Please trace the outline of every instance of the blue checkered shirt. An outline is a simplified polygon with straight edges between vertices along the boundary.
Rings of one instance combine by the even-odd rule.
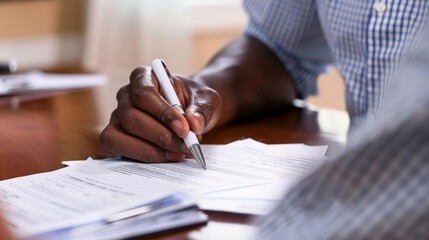
[[[369,37],[369,31],[374,30],[379,37],[372,40],[373,47],[365,46],[366,56],[362,66],[365,71],[359,68],[347,70],[358,72],[362,84],[352,83],[365,88],[364,92],[369,93],[367,82],[382,81],[375,85],[382,94],[379,103],[365,106],[368,112],[379,112],[376,119],[365,119],[371,123],[355,126],[344,151],[336,157],[308,175],[305,179],[292,188],[270,214],[256,220],[259,230],[255,239],[268,240],[273,239],[328,240],[345,239],[349,240],[360,239],[429,239],[429,63],[429,2],[416,0],[385,0],[386,8],[383,14],[387,14],[388,8],[400,9],[395,15],[408,16],[406,21],[401,18],[395,20],[394,28],[383,26],[383,22],[389,26],[389,17],[383,18],[375,31],[372,26],[380,16],[367,15],[368,19],[358,17],[359,13],[364,13],[364,5],[371,11],[374,2],[365,0],[357,1],[334,0],[324,4],[316,4],[325,8],[316,12],[332,13],[326,19],[333,18],[339,11],[348,16],[341,24],[361,19],[365,33],[356,33],[358,27],[349,30],[351,35],[356,36],[360,34]],[[410,28],[411,19],[420,19],[413,31],[409,30],[410,35],[399,37],[405,41],[400,44],[393,33],[405,28]],[[292,6],[313,6],[313,1],[289,1]],[[342,47],[359,45],[355,41],[361,40],[369,44],[369,39],[350,39],[351,43],[342,42]],[[348,55],[340,55],[334,58],[352,58],[353,65],[361,56],[354,58],[350,52]],[[330,35],[335,39],[338,35],[345,34],[344,29],[341,34],[330,31]],[[384,54],[378,52],[370,54],[366,49],[377,49]],[[389,72],[390,78],[379,74]],[[368,66],[370,62],[381,69]],[[379,56],[374,60],[369,56]],[[371,98],[365,97],[368,104]],[[306,71],[301,68],[295,71]],[[335,23],[340,24],[339,18]],[[389,48],[392,43],[396,46]],[[380,38],[387,34],[387,38]],[[332,40],[337,43],[342,41]]]
[[[421,23],[426,2],[425,0],[285,0],[245,0],[244,5],[249,15],[250,20],[246,33],[258,39],[273,50],[282,61],[291,75],[300,98],[305,98],[310,95],[317,94],[317,76],[326,70],[329,65],[334,64],[338,67],[345,81],[347,109],[352,121],[364,118],[368,115],[377,117],[379,109],[375,106],[381,106],[390,78],[394,75],[397,64],[403,53],[404,46],[414,38],[415,34]]]

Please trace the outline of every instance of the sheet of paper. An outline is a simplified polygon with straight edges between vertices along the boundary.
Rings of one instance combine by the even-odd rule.
[[[174,194],[177,190],[166,187],[161,188],[151,179],[142,182],[134,176],[117,176],[112,179],[110,173],[94,167],[91,160],[86,163],[74,168],[70,167],[51,172],[6,180],[0,182],[0,203],[7,221],[14,227],[14,231],[21,237],[30,236],[45,232],[97,221],[109,214],[118,212],[155,201]],[[136,182],[139,182],[139,187],[136,187]]]
[[[277,204],[288,190],[295,185],[295,183],[301,178],[288,178],[272,182],[241,187],[213,192],[201,195],[197,199],[198,206],[203,210],[220,211],[232,212],[244,214],[261,215],[267,214],[271,209],[271,208]]]
[[[279,180],[269,183],[238,187],[233,189],[220,190],[199,196],[197,201],[200,208],[205,210],[233,212],[237,213],[259,215],[267,214],[268,212],[294,184],[306,175],[302,172],[302,176],[297,175],[285,179]],[[230,144],[241,150],[251,153],[257,149],[258,152],[274,157],[292,154],[299,156],[303,155],[309,158],[317,158],[324,155],[328,146],[309,146],[302,144],[264,144],[251,139],[246,139]],[[322,161],[329,159],[324,157]]]
[[[278,204],[278,201],[257,200],[247,199],[233,199],[213,198],[215,199],[209,198],[203,198],[200,200],[198,200],[198,205],[202,210],[226,212],[243,214],[254,215],[264,215],[268,213],[272,208]]]
[[[170,163],[145,164],[140,162],[111,159],[99,160],[93,161],[94,168],[98,168],[102,171],[110,171],[112,178],[118,176],[135,176],[139,178],[139,181],[154,180],[158,186],[168,186],[188,193],[199,194],[211,192],[222,189],[229,189],[238,186],[242,186],[251,185],[257,183],[270,182],[277,179],[300,176],[307,174],[319,166],[323,161],[324,157],[304,156],[293,154],[278,156],[274,154],[273,156],[267,154],[263,151],[256,149],[251,150],[235,146],[202,146],[206,160],[207,166],[207,171],[203,170],[194,159],[188,159],[182,162]]]
[[[227,145],[235,146],[264,149],[265,152],[275,152],[279,154],[285,153],[286,154],[295,154],[306,155],[325,156],[328,147],[327,145],[315,146],[311,146],[299,143],[297,144],[265,144],[257,141],[253,139],[248,138],[242,140],[236,141]]]
[[[254,239],[254,236],[256,236],[257,227],[253,225],[245,224],[240,224],[228,222],[224,223],[224,222],[211,221],[208,223],[208,227],[204,228],[199,231],[194,231],[190,233],[187,237],[188,239],[197,240],[245,240]]]
[[[221,199],[245,199],[263,201],[277,201],[281,199],[286,192],[298,182],[302,178],[286,178],[272,182],[259,184],[247,186],[243,186],[230,189],[215,191],[201,195],[200,198]]]

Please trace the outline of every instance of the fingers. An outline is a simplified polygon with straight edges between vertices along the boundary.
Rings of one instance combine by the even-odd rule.
[[[184,117],[169,104],[162,96],[155,76],[153,75],[150,67],[140,67],[133,71],[130,77],[130,99],[133,106],[140,110],[149,114],[168,128],[172,129],[175,134],[180,137],[186,136],[189,130],[189,125]],[[179,90],[180,93],[183,90]]]
[[[122,130],[129,134],[141,139],[145,140],[162,148],[163,149],[175,152],[182,152],[181,148],[183,144],[183,140],[162,124],[156,119],[150,115],[135,108],[132,104],[128,93],[127,86],[118,92],[118,107],[114,115],[116,115]]]
[[[184,160],[184,154],[167,151],[152,143],[141,139],[129,134],[122,129],[118,116],[116,111],[114,111],[110,122],[108,126],[104,129],[100,135],[100,141],[103,146],[110,151],[116,154],[138,160],[146,162],[165,162],[166,160],[173,161]]]

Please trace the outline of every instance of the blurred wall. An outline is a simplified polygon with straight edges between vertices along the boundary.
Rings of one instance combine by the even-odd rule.
[[[54,67],[60,65],[76,65],[80,63],[82,44],[82,34],[85,23],[85,0],[26,0],[12,1],[0,1],[0,59],[11,58],[17,59],[20,67],[25,68]]]
[[[65,32],[77,32],[82,31],[84,24],[83,0],[37,0],[35,1],[0,1],[0,38],[54,33]]]

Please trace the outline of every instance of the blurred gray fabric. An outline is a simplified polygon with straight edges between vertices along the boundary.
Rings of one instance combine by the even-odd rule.
[[[385,95],[380,101],[380,105],[376,106],[379,115],[352,129],[347,147],[343,153],[311,174],[285,195],[283,201],[270,214],[255,221],[260,230],[255,239],[396,239],[429,239],[429,35],[429,19],[426,17],[414,40],[406,48],[405,54],[398,66],[397,74],[392,78]],[[426,16],[428,11],[426,6]]]

